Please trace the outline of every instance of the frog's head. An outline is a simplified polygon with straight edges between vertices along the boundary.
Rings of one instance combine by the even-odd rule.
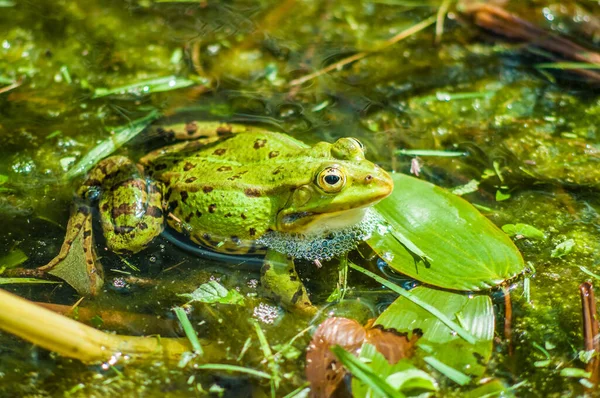
[[[340,229],[361,222],[367,208],[389,195],[393,188],[393,181],[387,172],[365,158],[364,149],[361,143],[353,138],[342,138],[333,144],[322,142],[309,149],[316,165],[311,171],[312,177],[309,183],[295,188],[289,200],[277,216],[277,228],[280,232],[317,233]]]

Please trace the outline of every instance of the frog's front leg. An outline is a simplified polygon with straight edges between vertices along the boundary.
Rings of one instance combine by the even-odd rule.
[[[293,259],[288,258],[286,255],[268,249],[261,272],[261,281],[264,288],[271,292],[274,298],[282,304],[287,309],[310,315],[316,313],[316,308],[311,302],[305,288],[296,272]]]

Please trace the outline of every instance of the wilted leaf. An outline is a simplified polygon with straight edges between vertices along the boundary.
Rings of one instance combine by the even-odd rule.
[[[333,317],[325,320],[317,329],[308,347],[306,361],[306,376],[311,385],[312,396],[317,397],[330,397],[338,388],[347,372],[330,349],[332,346],[339,346],[349,352],[354,354],[361,347],[366,336],[366,332],[363,326],[355,320],[337,317]]]
[[[228,290],[216,281],[213,280],[203,284],[191,293],[179,294],[179,296],[187,298],[192,302],[215,303],[240,305],[244,305],[244,297],[234,289]]]
[[[375,233],[368,243],[389,266],[395,270],[427,284],[455,290],[477,291],[495,286],[515,276],[524,271],[524,262],[520,253],[510,238],[465,200],[433,184],[402,174],[393,174],[395,188],[391,196],[374,206],[389,224],[389,229],[381,234]],[[419,248],[416,253],[413,247]]]
[[[367,330],[366,338],[366,342],[375,346],[376,350],[383,355],[390,364],[394,364],[404,358],[409,358],[414,355],[415,345],[420,336],[420,333],[412,333],[412,337],[408,338],[408,333],[402,333],[398,332],[394,329],[386,329],[381,325],[377,325]]]
[[[399,333],[394,330],[386,330],[380,325],[372,327],[372,322],[363,327],[357,321],[345,318],[332,317],[326,320],[319,326],[312,339],[307,352],[307,366],[306,370],[307,378],[310,383],[314,396],[321,397],[330,397],[340,385],[346,371],[338,362],[336,357],[331,352],[331,347],[339,346],[349,353],[356,354],[361,347],[372,346],[385,361],[391,365],[395,364],[402,359],[413,355],[415,344],[419,337],[416,333],[409,339],[406,333]]]

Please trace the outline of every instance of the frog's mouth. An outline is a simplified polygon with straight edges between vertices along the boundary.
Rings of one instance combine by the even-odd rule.
[[[316,234],[320,235],[350,227],[359,223],[364,219],[367,210],[369,206],[364,206],[356,208],[327,213],[307,212],[297,212],[284,215],[280,220],[280,230],[293,233],[306,234]]]
[[[329,260],[344,254],[355,248],[360,241],[368,239],[371,235],[381,224],[382,220],[378,213],[366,205],[362,208],[358,208],[327,214],[327,218],[323,215],[312,213],[294,213],[286,216],[293,218],[300,217],[296,222],[302,222],[301,218],[319,216],[324,217],[305,227],[302,233],[296,232],[269,231],[257,240],[257,243],[296,259],[303,259],[311,261],[320,260]]]

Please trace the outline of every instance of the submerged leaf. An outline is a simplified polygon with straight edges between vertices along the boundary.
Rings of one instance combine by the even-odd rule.
[[[6,268],[10,269],[16,267],[26,261],[27,261],[28,257],[22,250],[17,248],[12,250],[4,256],[0,258],[0,267]]]
[[[463,327],[475,337],[475,344],[471,344],[463,339],[436,317],[421,307],[404,297],[400,297],[385,310],[377,319],[376,324],[388,328],[392,328],[402,333],[423,332],[417,343],[418,350],[417,355],[433,356],[446,365],[469,375],[481,375],[485,369],[485,365],[490,358],[492,353],[495,319],[491,299],[483,295],[471,297],[468,295],[433,289],[421,286],[411,290],[412,294],[460,323]]]
[[[511,239],[469,203],[463,199],[433,184],[402,174],[393,174],[395,188],[392,194],[374,207],[389,224],[389,228],[381,233],[375,233],[367,242],[389,266],[395,270],[427,284],[455,290],[477,291],[495,286],[523,272],[525,268],[523,258]],[[407,239],[427,256],[416,255],[403,239]]]
[[[244,297],[234,289],[228,290],[216,281],[213,280],[203,284],[191,293],[179,294],[179,296],[190,299],[191,302],[216,303],[242,305],[244,304]]]

